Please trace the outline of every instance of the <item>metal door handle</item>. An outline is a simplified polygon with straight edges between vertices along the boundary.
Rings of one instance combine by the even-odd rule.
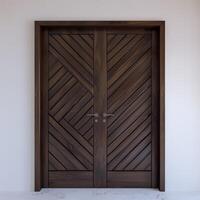
[[[115,114],[109,113],[103,113],[103,117],[113,117],[114,115]]]
[[[99,114],[97,113],[89,113],[87,114],[86,115],[86,116],[91,117],[99,117]]]

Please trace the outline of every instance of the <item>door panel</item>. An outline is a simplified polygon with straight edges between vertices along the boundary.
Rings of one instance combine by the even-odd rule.
[[[43,106],[46,110],[46,126],[42,129],[46,131],[44,153],[46,169],[44,179],[45,187],[158,187],[158,134],[159,92],[158,79],[159,75],[158,64],[158,39],[157,32],[152,30],[144,30],[116,28],[111,29],[103,27],[99,27],[88,29],[83,27],[78,29],[72,28],[68,29],[60,28],[54,28],[46,31],[45,41],[46,45],[44,49],[48,56],[44,57],[45,67],[44,72],[45,76],[42,94],[44,98]]]
[[[116,30],[111,33],[107,33],[107,92],[108,96],[107,101],[107,112],[112,114],[107,120],[107,169],[108,173],[107,182],[108,187],[152,187],[152,153],[152,124],[152,98],[152,32],[147,32],[134,34],[130,32],[120,33]],[[158,84],[157,80],[155,78],[155,84]],[[154,178],[156,183],[157,185],[157,178]]]
[[[93,82],[94,72],[94,34],[89,33],[79,34],[74,31],[66,32],[52,32],[50,31],[48,35],[48,145],[49,187],[93,187],[93,161],[94,157],[93,146],[94,135],[93,131],[94,127],[93,119],[86,114],[94,112],[94,86]]]

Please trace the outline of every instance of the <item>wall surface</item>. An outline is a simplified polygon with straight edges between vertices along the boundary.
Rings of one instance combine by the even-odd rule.
[[[11,191],[15,190],[30,191],[34,189],[34,20],[166,20],[166,190],[200,190],[200,133],[199,129],[200,121],[200,11],[200,0],[86,0],[0,0],[0,163],[0,191]]]

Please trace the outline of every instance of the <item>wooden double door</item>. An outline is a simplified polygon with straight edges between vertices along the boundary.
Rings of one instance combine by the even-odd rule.
[[[43,174],[43,187],[158,187],[159,169],[159,150],[158,146],[159,134],[159,94],[158,37],[157,31],[153,29],[129,28],[117,27],[113,28],[99,27],[74,27],[69,28],[51,28],[44,31],[42,50],[43,54],[42,79],[42,128],[43,138],[42,142]]]

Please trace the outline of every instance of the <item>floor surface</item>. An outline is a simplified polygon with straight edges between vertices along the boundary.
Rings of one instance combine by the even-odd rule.
[[[7,193],[9,192],[0,193],[0,200],[200,200],[200,192],[166,192],[164,193],[157,190],[149,189],[44,189],[40,192],[35,192],[25,193],[19,192]]]

